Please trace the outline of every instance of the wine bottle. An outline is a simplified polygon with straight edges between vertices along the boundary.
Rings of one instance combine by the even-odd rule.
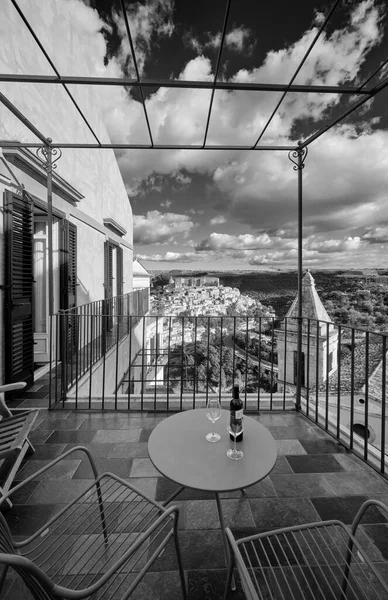
[[[230,423],[232,430],[236,424],[242,422],[243,414],[243,403],[239,395],[239,384],[235,383],[233,387],[233,394],[232,399],[230,403]],[[243,439],[243,432],[236,436],[236,442],[241,442]],[[232,441],[234,438],[232,434],[229,435]]]

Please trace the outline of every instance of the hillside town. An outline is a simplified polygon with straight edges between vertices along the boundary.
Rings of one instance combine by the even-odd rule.
[[[190,317],[239,315],[253,317],[265,317],[269,318],[276,317],[272,307],[266,307],[260,302],[246,295],[241,294],[238,288],[220,285],[219,278],[202,276],[200,277],[170,277],[167,285],[155,286],[151,287],[151,309],[154,314],[173,316],[190,316]]]

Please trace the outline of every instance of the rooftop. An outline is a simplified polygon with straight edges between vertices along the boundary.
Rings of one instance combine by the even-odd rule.
[[[222,493],[222,503],[226,523],[238,537],[255,532],[306,522],[338,518],[349,524],[363,501],[368,498],[378,499],[388,504],[388,484],[381,476],[338,444],[331,437],[300,414],[288,412],[252,415],[270,430],[278,444],[278,458],[274,470],[265,480],[247,489],[245,496],[240,492]],[[101,471],[111,471],[125,478],[156,500],[164,501],[177,486],[157,473],[148,457],[147,442],[154,427],[167,417],[167,413],[140,412],[92,413],[76,411],[42,411],[31,437],[36,450],[18,474],[19,481],[35,472],[49,460],[75,445],[85,445],[91,450]],[[215,499],[211,494],[187,489],[172,502],[180,507],[180,538],[190,600],[220,600],[223,596],[226,573],[221,535]],[[87,485],[90,475],[83,461],[76,455],[55,473],[55,479],[36,482],[16,498],[12,510],[5,514],[14,535],[23,536],[29,534],[60,507],[64,497],[71,499]],[[182,598],[172,544],[153,565],[135,593],[136,600],[156,598],[170,600]],[[388,579],[388,521],[377,509],[370,512],[361,528],[360,538],[384,578]],[[30,600],[30,596],[15,578],[8,576],[4,600]],[[239,585],[234,600],[242,600],[244,595]],[[24,400],[25,405],[34,400]]]

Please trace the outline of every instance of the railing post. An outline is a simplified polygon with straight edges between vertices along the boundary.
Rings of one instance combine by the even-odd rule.
[[[298,323],[297,354],[297,375],[296,398],[295,409],[300,412],[301,402],[302,365],[302,325],[303,321],[302,302],[302,256],[303,250],[302,246],[303,242],[302,195],[302,171],[304,167],[304,162],[307,156],[308,151],[308,147],[302,147],[300,141],[296,150],[289,152],[289,158],[294,164],[293,169],[298,172],[298,315],[297,319]]]
[[[67,342],[68,340],[66,324],[66,314],[64,310],[59,310],[57,314],[57,318],[59,319],[59,328],[57,328],[59,335],[59,343],[61,366],[61,400],[64,401],[66,400],[68,380],[67,382],[67,361],[68,357],[67,348]]]

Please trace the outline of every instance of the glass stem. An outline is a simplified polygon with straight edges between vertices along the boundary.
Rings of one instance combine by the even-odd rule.
[[[234,434],[234,450],[235,454],[237,451],[236,444],[236,440],[237,436],[238,435]]]

